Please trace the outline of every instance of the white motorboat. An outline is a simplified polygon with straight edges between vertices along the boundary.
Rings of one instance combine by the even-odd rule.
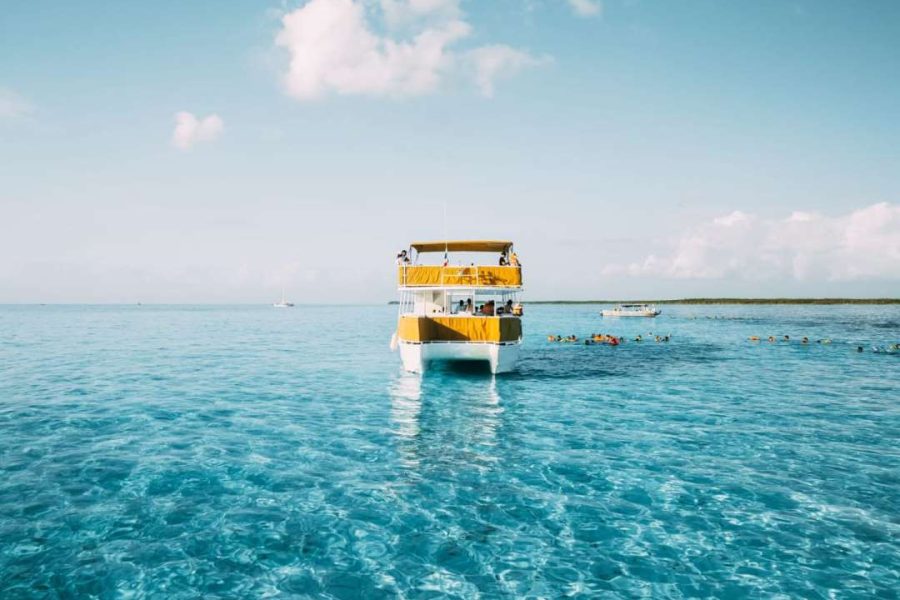
[[[610,309],[605,309],[601,311],[602,316],[607,317],[657,317],[662,312],[655,305],[643,303],[637,304],[620,304]]]

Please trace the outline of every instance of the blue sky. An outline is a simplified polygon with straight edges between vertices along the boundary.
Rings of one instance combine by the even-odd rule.
[[[0,302],[269,302],[285,287],[297,302],[379,302],[394,297],[393,254],[412,239],[442,237],[444,204],[450,237],[501,237],[516,240],[531,299],[759,295],[898,296],[900,287],[900,2],[573,1],[315,0],[308,2],[3,3],[0,21]]]

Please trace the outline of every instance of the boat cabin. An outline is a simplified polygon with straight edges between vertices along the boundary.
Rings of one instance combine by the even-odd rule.
[[[471,316],[520,316],[522,311],[517,295],[522,289],[522,272],[510,241],[441,241],[437,242],[414,242],[406,255],[406,260],[398,259],[398,284],[400,292],[400,314],[428,316],[436,315]],[[496,254],[496,264],[490,264],[482,258],[485,253]]]

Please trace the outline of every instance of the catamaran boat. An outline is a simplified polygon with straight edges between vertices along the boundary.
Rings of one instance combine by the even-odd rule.
[[[392,350],[398,347],[404,370],[421,373],[434,361],[487,361],[492,373],[510,372],[515,368],[522,339],[522,322],[523,310],[517,296],[523,291],[521,270],[511,241],[453,241],[415,242],[410,245],[409,254],[403,254],[398,267],[399,312],[397,329],[391,341]],[[494,253],[493,264],[472,263],[467,265],[451,266],[449,261],[454,253]],[[419,260],[429,254],[443,254],[443,263],[437,265],[419,264]],[[496,255],[502,257],[498,266]]]
[[[273,307],[278,308],[285,308],[294,307],[294,303],[286,301],[285,294],[283,289],[282,297],[279,302],[273,303]]]
[[[641,303],[639,304],[620,304],[611,309],[605,309],[601,311],[602,316],[607,317],[657,317],[662,312],[654,305]]]

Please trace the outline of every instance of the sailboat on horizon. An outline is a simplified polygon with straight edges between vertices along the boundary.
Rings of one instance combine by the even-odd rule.
[[[273,303],[273,307],[278,308],[285,308],[294,307],[294,303],[286,300],[284,287],[282,290],[282,296],[280,302]]]

